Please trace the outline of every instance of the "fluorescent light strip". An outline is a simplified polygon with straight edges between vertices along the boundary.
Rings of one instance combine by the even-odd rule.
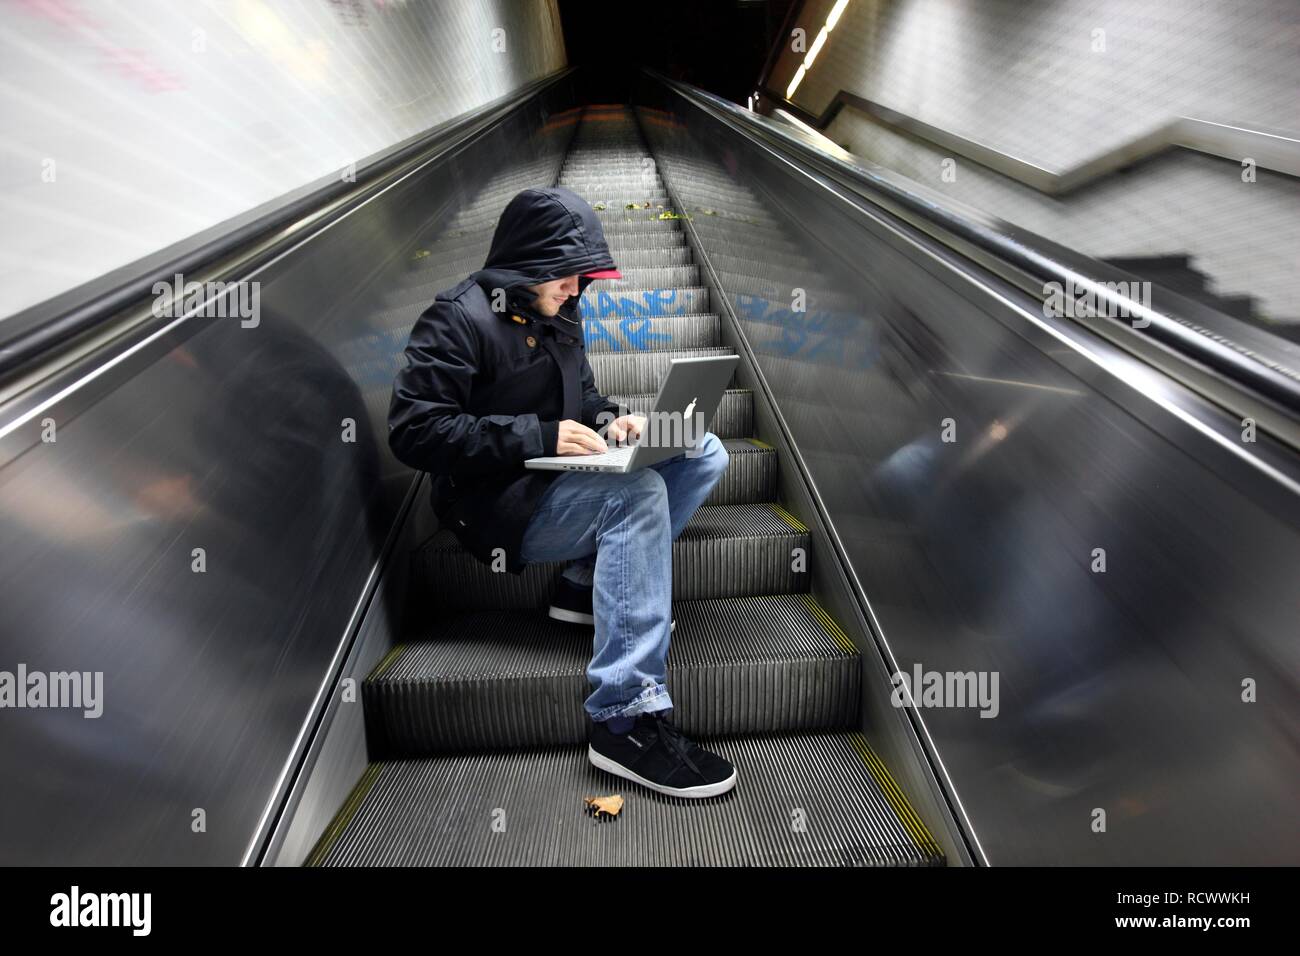
[[[831,31],[839,20],[850,0],[837,0],[828,17],[787,88],[785,96],[787,100],[791,100],[796,90],[809,69],[813,66]]]
[[[807,68],[811,68],[817,56],[825,42],[829,34],[829,28],[824,26],[818,34],[811,47],[808,51],[803,65]]]
[[[806,73],[806,69],[805,65],[801,64],[786,90],[786,98],[791,99],[794,93]]]
[[[850,0],[837,0],[837,1],[826,21],[825,29],[828,31],[832,30],[840,18],[849,1]]]

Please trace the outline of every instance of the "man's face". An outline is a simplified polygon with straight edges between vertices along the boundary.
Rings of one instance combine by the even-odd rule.
[[[537,296],[533,304],[534,308],[541,314],[549,317],[556,315],[561,307],[569,297],[577,295],[579,290],[579,276],[575,275],[527,287]]]

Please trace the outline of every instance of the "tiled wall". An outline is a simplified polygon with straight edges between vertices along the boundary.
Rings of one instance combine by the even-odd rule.
[[[841,88],[962,137],[1051,169],[1068,169],[1179,116],[1300,132],[1300,4],[1292,0],[1233,2],[1186,0],[964,0],[852,0],[793,98],[800,107],[819,115]],[[845,108],[825,133],[863,158],[924,182],[972,205],[1097,257],[1190,253],[1221,294],[1251,294],[1265,319],[1300,322],[1300,180],[1261,171],[1255,183],[1243,183],[1239,162],[1176,150],[1061,198],[1048,197],[958,156],[955,182],[942,178],[945,151]],[[831,0],[809,0],[798,19],[812,40],[832,5]],[[779,59],[769,85],[783,92],[802,57],[787,50]]]

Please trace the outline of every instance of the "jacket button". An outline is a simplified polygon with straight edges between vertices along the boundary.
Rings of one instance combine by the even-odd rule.
[[[535,347],[537,343],[536,337],[530,335],[526,337],[526,342],[529,347]]]

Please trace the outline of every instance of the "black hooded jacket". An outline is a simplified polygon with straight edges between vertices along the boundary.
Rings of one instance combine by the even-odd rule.
[[[416,321],[405,350],[406,366],[396,376],[388,420],[390,448],[401,462],[432,475],[432,502],[439,519],[477,559],[489,564],[502,555],[505,569],[518,575],[526,565],[519,553],[524,532],[543,491],[564,472],[527,470],[522,462],[531,457],[556,455],[559,421],[570,418],[596,429],[621,411],[598,392],[585,351],[578,297],[571,297],[552,319],[533,310],[527,286],[579,274],[579,295],[592,280],[581,274],[615,268],[596,213],[585,200],[566,188],[526,189],[513,198],[498,221],[485,267],[439,295]]]

